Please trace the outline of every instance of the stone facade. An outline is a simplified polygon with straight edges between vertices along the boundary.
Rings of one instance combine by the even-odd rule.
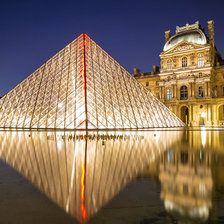
[[[208,37],[198,22],[192,25],[187,24],[183,27],[176,27],[176,34],[172,36],[170,31],[165,31],[165,45],[163,50],[160,54],[160,72],[157,66],[153,66],[153,72],[147,73],[140,73],[140,70],[136,69],[134,71],[134,77],[145,86],[167,106],[172,111],[179,117],[189,126],[195,126],[204,125],[211,126],[224,125],[224,62],[215,46],[214,37],[214,21],[208,21]]]

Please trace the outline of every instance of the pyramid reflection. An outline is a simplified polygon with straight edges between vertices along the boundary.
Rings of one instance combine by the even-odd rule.
[[[81,223],[85,223],[126,186],[131,181],[141,172],[158,158],[159,155],[180,138],[183,132],[177,131],[159,131],[137,132],[37,132],[10,132],[2,131],[0,134],[0,158],[4,160],[17,171],[27,179],[53,201]]]

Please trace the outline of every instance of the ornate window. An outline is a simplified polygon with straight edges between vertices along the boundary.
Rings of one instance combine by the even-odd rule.
[[[173,60],[169,59],[167,61],[167,70],[173,69],[172,68],[172,61]]]
[[[160,98],[160,93],[158,92],[157,91],[156,96],[159,100]]]
[[[204,64],[204,55],[203,54],[199,54],[198,57],[198,66],[203,66]]]
[[[200,98],[203,97],[203,87],[201,86],[199,86],[199,96]]]
[[[167,100],[171,100],[172,97],[171,92],[172,94],[171,89],[167,89]]]
[[[146,82],[146,86],[149,86],[149,82]]]
[[[183,57],[182,60],[182,67],[187,67],[187,57]]]
[[[180,99],[183,100],[187,99],[188,97],[188,91],[187,86],[182,86],[180,89]]]

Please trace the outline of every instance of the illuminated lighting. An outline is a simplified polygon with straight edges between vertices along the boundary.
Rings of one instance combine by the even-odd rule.
[[[206,113],[204,112],[202,112],[201,115],[202,118],[205,118],[206,117]]]
[[[155,131],[154,134],[156,141],[157,142],[159,142],[161,133],[160,131]]]
[[[203,146],[204,148],[206,144],[206,133],[207,135],[206,129],[200,128],[202,129],[201,132],[201,142]]]
[[[82,165],[82,169],[81,184],[81,208],[83,223],[85,223],[86,215],[86,211],[84,203],[85,203],[85,163],[83,163]]]
[[[183,127],[184,125],[182,121],[164,105],[154,97],[152,93],[143,86],[129,73],[91,39],[84,33],[67,46],[33,73],[9,93],[4,96],[0,99],[0,110],[2,114],[0,117],[0,127],[8,127],[13,128],[17,125],[18,128],[35,128],[76,129],[76,130],[92,128],[93,129],[113,129],[124,128],[128,129],[162,127]],[[40,77],[49,75],[43,69],[49,62],[57,69],[51,75],[50,79],[54,80],[51,87],[45,84],[46,80]],[[44,108],[35,107],[37,102],[32,102],[33,99],[43,99],[42,106]],[[70,68],[71,67],[71,72],[61,72],[62,66],[65,71]],[[17,117],[13,115],[18,113],[17,109],[20,108],[20,113]],[[21,101],[25,96],[30,96],[25,101]],[[137,102],[141,102],[141,107],[137,108]],[[104,67],[112,67],[110,72]],[[113,83],[114,88],[110,88],[110,83]],[[33,98],[34,92],[39,94]],[[65,59],[69,61],[72,65],[66,62]],[[61,103],[63,94],[65,97]],[[35,88],[30,88],[31,84]],[[46,86],[50,89],[45,90]],[[14,107],[16,103],[17,108]]]
[[[63,141],[59,140],[58,139],[57,144],[59,151],[61,151],[62,147],[62,142]]]

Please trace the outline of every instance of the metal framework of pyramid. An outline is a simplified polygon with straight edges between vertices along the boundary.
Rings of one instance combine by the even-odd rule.
[[[183,122],[155,97],[130,74],[90,38],[84,33],[83,33],[44,64],[4,96],[0,100],[0,127],[7,128],[51,129],[109,129],[167,127],[172,127],[183,126]]]

